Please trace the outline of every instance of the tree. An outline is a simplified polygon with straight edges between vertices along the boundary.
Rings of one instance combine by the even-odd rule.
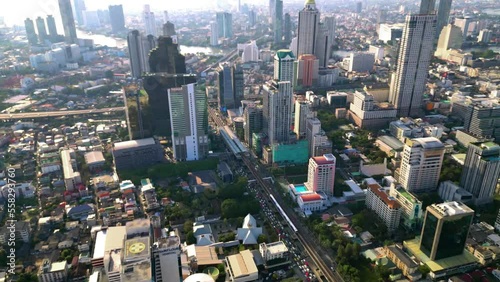
[[[239,207],[237,201],[234,199],[227,199],[223,201],[221,205],[221,211],[222,217],[227,218],[231,218],[235,216],[235,214],[239,214]]]
[[[193,231],[189,231],[186,235],[186,243],[189,245],[194,244],[196,243],[196,239],[193,233]]]
[[[106,71],[104,75],[106,77],[104,78],[110,79],[110,80],[114,78],[114,74],[113,71],[109,70],[107,71]]]
[[[188,220],[184,223],[183,228],[183,230],[186,234],[191,231],[193,231],[193,222],[192,220]]]
[[[0,249],[0,265],[4,266],[7,265],[7,254],[5,250],[4,249]]]
[[[39,281],[37,275],[34,273],[22,273],[19,277],[18,282],[37,282]]]
[[[423,264],[418,267],[419,272],[422,273],[422,277],[426,277],[429,272],[430,274],[430,268],[425,264]]]
[[[260,236],[259,234],[257,241],[259,244],[264,243],[268,242],[267,241],[267,236],[263,234],[261,234]]]

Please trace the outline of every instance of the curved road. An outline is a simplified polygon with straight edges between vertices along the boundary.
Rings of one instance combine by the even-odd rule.
[[[99,113],[112,112],[125,111],[125,107],[114,107],[112,108],[93,109],[81,110],[71,110],[61,111],[39,112],[30,112],[6,114],[0,114],[0,120],[23,119],[29,118],[30,119],[39,118],[54,117],[72,115],[78,115]]]

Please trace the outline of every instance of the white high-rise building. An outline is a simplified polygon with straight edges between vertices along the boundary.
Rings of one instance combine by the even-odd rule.
[[[420,115],[423,96],[425,90],[428,71],[434,47],[433,43],[436,25],[436,15],[424,15],[419,14],[417,15],[407,15],[402,37],[397,64],[397,68],[391,80],[389,101],[395,106],[398,111],[398,116],[404,117],[409,116],[416,116]]]
[[[321,123],[319,119],[315,118],[311,118],[306,120],[306,139],[308,140],[309,152],[309,156],[311,157],[315,155],[314,152],[314,148],[313,144],[314,136],[315,136],[321,133]]]
[[[145,29],[146,35],[150,35],[157,36],[157,32],[155,16],[153,12],[151,12],[149,4],[145,4],[147,5],[144,5],[144,9],[142,14],[142,18]]]
[[[439,58],[443,59],[447,59],[449,49],[460,49],[463,43],[463,39],[462,32],[460,28],[451,24],[449,24],[442,28],[441,35],[440,33],[436,51],[434,55]]]
[[[295,111],[294,116],[295,114],[294,123],[294,131],[296,134],[298,138],[303,137],[305,137],[306,133],[306,122],[309,117],[313,117],[313,113],[310,108],[311,108],[311,102],[307,101],[295,101]]]
[[[403,150],[403,155],[399,172],[399,182],[401,183],[402,187],[411,192],[422,192],[436,190],[437,188],[443,160],[444,152],[444,146],[439,139],[432,137],[426,137],[407,140]]]
[[[487,43],[491,40],[492,32],[491,30],[486,29],[482,29],[479,33],[477,40],[478,42]]]
[[[259,59],[259,50],[257,46],[255,41],[251,41],[249,44],[245,45],[244,49],[243,47],[242,59],[242,63],[251,62],[257,62]]]
[[[218,30],[217,22],[213,21],[210,24],[211,33],[210,38],[210,45],[212,46],[216,46],[219,44],[218,41],[219,37]]]
[[[492,202],[500,175],[500,147],[498,144],[491,142],[486,142],[484,143],[473,143],[469,144],[467,153],[462,172],[460,185],[473,195],[473,199],[476,205],[479,205]]]
[[[320,13],[316,7],[314,0],[306,0],[305,6],[299,13],[298,29],[297,38],[297,52],[296,57],[305,54],[316,54],[316,48],[317,40],[319,29]]]
[[[334,185],[336,162],[336,157],[332,154],[326,154],[324,155],[310,158],[309,162],[308,171],[308,179],[305,184],[308,190],[315,192],[322,192],[329,196],[334,196]]]
[[[373,53],[367,52],[354,52],[350,54],[350,57],[348,71],[351,72],[371,72],[373,69],[374,64],[375,60],[375,56]]]
[[[195,88],[195,83],[191,83],[178,88],[174,88],[168,89],[169,110],[171,118],[172,140],[172,146],[174,153],[174,159],[184,161],[199,160],[205,158],[208,153],[208,132],[206,96],[203,92],[196,93]]]
[[[263,101],[264,107],[264,127],[267,129],[269,141],[272,144],[287,142],[289,142],[292,123],[292,113],[293,99],[292,86],[290,81],[273,81],[264,85],[264,97]]]

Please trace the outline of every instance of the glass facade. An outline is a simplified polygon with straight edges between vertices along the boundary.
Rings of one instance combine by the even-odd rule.
[[[468,233],[469,228],[471,223],[472,215],[468,215],[460,218],[449,220],[444,220],[442,227],[437,248],[435,260],[445,258],[462,254],[464,248]]]
[[[461,217],[454,218],[450,217],[439,219],[431,213],[427,212],[422,234],[421,241],[420,250],[430,258],[433,260],[437,260],[462,254],[470,225],[471,223],[472,215],[465,215]],[[434,247],[434,239],[436,235],[438,236],[437,245]],[[439,221],[442,221],[442,225],[439,227]],[[435,248],[435,254],[433,258],[432,254]]]

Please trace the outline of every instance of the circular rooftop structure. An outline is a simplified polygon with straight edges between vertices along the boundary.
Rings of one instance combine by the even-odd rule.
[[[213,280],[217,280],[219,276],[220,272],[219,271],[216,267],[207,267],[207,268],[203,270],[203,273],[211,276]]]
[[[215,281],[210,275],[203,273],[197,273],[188,277],[183,281],[186,282],[215,282]]]

